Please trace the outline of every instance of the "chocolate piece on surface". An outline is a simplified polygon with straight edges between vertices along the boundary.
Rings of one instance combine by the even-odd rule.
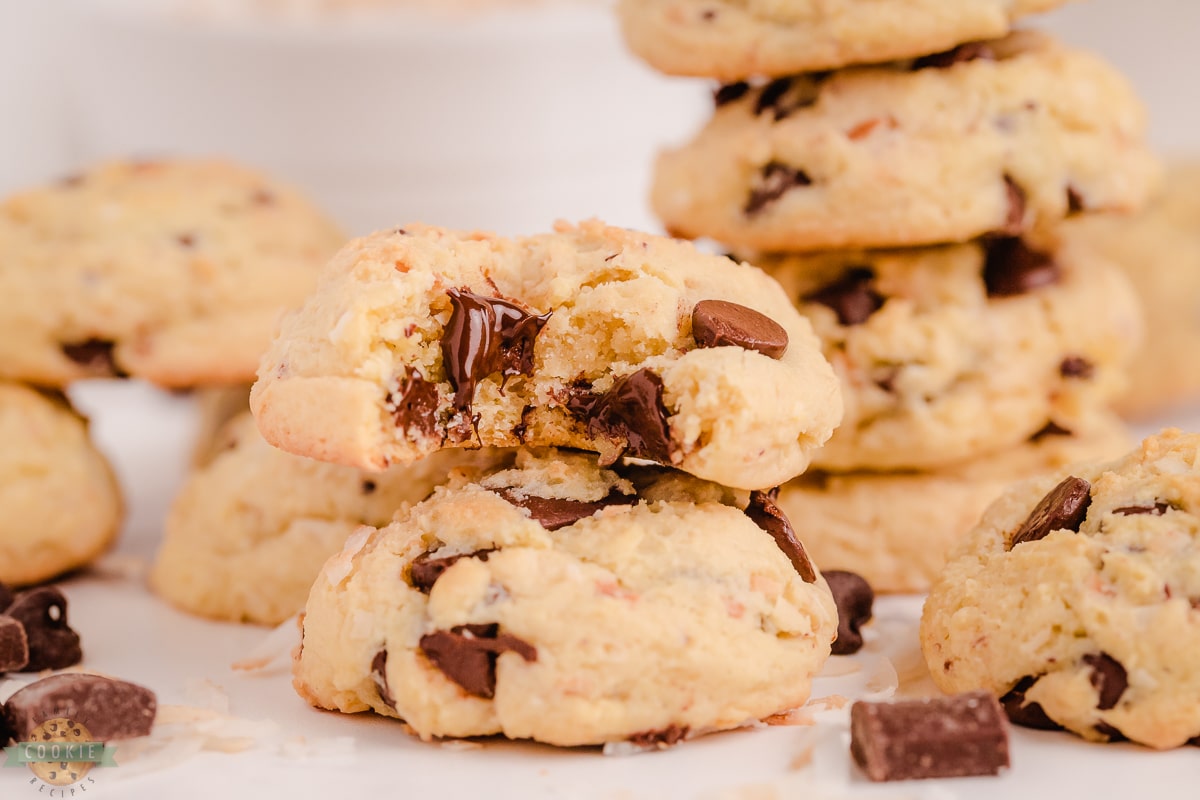
[[[17,741],[27,740],[33,730],[48,719],[63,717],[86,726],[94,741],[106,741],[144,736],[150,734],[158,706],[154,692],[136,684],[83,673],[70,673],[50,676],[20,689],[5,703],[5,715]]]
[[[10,587],[0,581],[0,613],[4,613],[11,604],[14,598],[14,594]]]
[[[987,691],[975,691],[948,697],[887,703],[857,702],[851,707],[851,755],[872,781],[881,781],[995,775],[1010,764],[1006,721],[996,698]]]
[[[805,171],[776,161],[772,161],[763,166],[743,208],[744,215],[754,216],[776,201],[793,188],[808,186],[812,184],[812,179]]]
[[[27,637],[22,623],[9,616],[0,614],[0,674],[23,670],[29,662],[29,650]]]
[[[494,697],[496,680],[496,662],[499,654],[511,651],[530,662],[538,660],[536,648],[515,636],[499,633],[499,624],[458,625],[449,631],[441,630],[422,636],[419,644],[423,653],[448,679],[456,683],[472,695],[487,699]]]
[[[668,423],[669,414],[663,402],[663,384],[660,377],[646,367],[617,380],[607,392],[599,395],[583,389],[576,389],[566,403],[569,413],[586,423],[590,436],[602,436],[619,444],[621,449],[610,459],[602,460],[601,465],[608,466],[623,454],[670,465],[673,448]]]
[[[1019,238],[1002,238],[988,242],[984,270],[984,279],[989,297],[1007,297],[1020,295],[1059,282],[1060,270],[1051,255],[1032,249]]]
[[[442,574],[459,560],[465,558],[477,558],[486,561],[492,550],[480,550],[470,553],[466,553],[434,558],[428,553],[423,554],[414,559],[410,566],[410,580],[413,586],[423,593],[429,593]]]
[[[789,345],[787,331],[775,321],[755,310],[735,303],[717,300],[704,300],[697,303],[692,312],[692,333],[697,345],[703,348],[727,346],[735,346],[761,353],[775,359],[781,358]]]
[[[833,310],[837,315],[839,323],[844,326],[852,326],[864,323],[884,305],[885,298],[874,290],[875,273],[870,267],[850,267],[834,281],[803,296],[801,300],[822,304]]]
[[[1077,532],[1085,517],[1091,501],[1089,482],[1071,475],[1061,482],[1043,498],[1013,536],[1009,549],[1023,543],[1040,540],[1053,531],[1063,529]]]
[[[867,581],[856,573],[840,570],[827,570],[822,573],[826,580],[833,595],[838,612],[838,635],[832,646],[832,655],[850,655],[860,650],[863,644],[861,626],[871,620],[873,611],[874,591]]]
[[[537,520],[547,531],[553,531],[570,525],[582,519],[590,517],[606,507],[617,505],[631,505],[637,503],[637,495],[627,495],[614,491],[600,501],[581,501],[559,498],[545,498],[532,495],[523,495],[511,488],[503,488],[494,491],[511,504],[528,510],[532,519]]]
[[[5,614],[16,619],[23,625],[28,642],[29,660],[24,671],[34,672],[46,669],[62,669],[78,663],[83,659],[79,635],[67,624],[67,600],[60,590],[49,585],[18,593]]]
[[[789,559],[793,567],[803,580],[808,583],[816,583],[816,572],[811,560],[783,511],[767,493],[760,491],[751,491],[750,500],[745,512],[750,519],[773,538],[780,549]]]

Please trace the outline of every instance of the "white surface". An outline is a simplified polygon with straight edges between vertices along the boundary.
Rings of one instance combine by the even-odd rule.
[[[87,668],[146,684],[167,704],[194,704],[206,681],[224,690],[232,717],[253,722],[254,748],[237,753],[181,751],[181,762],[146,772],[156,762],[137,757],[123,768],[97,770],[87,796],[129,799],[393,796],[427,798],[597,798],[601,800],[639,800],[643,798],[839,798],[843,797],[1000,799],[1017,797],[1056,798],[1154,797],[1158,800],[1195,798],[1200,749],[1158,753],[1131,745],[1091,745],[1066,734],[1013,729],[1011,770],[1001,777],[870,785],[849,764],[843,712],[824,712],[816,726],[771,727],[703,737],[670,751],[609,758],[592,749],[568,750],[491,740],[473,747],[421,743],[394,722],[367,715],[346,716],[312,710],[292,693],[286,668],[250,675],[234,672],[229,665],[250,655],[269,633],[263,628],[206,622],[183,615],[155,599],[136,576],[123,574],[122,564],[152,555],[161,518],[187,459],[193,423],[189,399],[161,394],[135,383],[92,383],[73,392],[77,402],[92,413],[95,435],[117,464],[133,511],[125,538],[102,570],[66,581],[71,623],[83,636]],[[887,683],[886,655],[901,677],[901,693],[929,691],[915,637],[920,598],[889,598],[878,605],[865,650],[853,658],[832,658],[812,697],[855,696]],[[0,799],[35,797],[26,770],[0,769]],[[1166,421],[1200,427],[1200,412]],[[796,764],[811,749],[811,765],[799,769]]]

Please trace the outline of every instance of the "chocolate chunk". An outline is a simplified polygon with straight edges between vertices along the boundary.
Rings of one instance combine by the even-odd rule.
[[[949,697],[881,703],[858,701],[851,708],[851,755],[872,781],[886,781],[992,775],[1009,766],[1007,725],[996,698],[987,691],[973,691]]]
[[[399,398],[393,394],[388,396],[388,403],[392,410],[396,426],[406,430],[416,429],[425,437],[434,436],[437,428],[437,411],[439,400],[437,385],[428,381],[413,367],[408,367],[399,387]]]
[[[88,373],[100,377],[114,377],[123,378],[129,376],[115,364],[113,352],[116,343],[112,341],[93,338],[80,342],[60,344],[60,348],[64,355],[73,362],[85,368]]]
[[[791,78],[784,77],[773,80],[766,85],[760,92],[755,104],[754,115],[758,116],[769,110],[775,110],[778,103],[792,86]]]
[[[816,572],[803,545],[796,536],[790,522],[782,510],[767,493],[760,491],[751,491],[750,500],[745,512],[750,519],[773,538],[780,549],[789,559],[793,567],[803,580],[808,583],[816,583]]]
[[[828,583],[838,610],[838,632],[831,651],[835,655],[848,655],[859,651],[863,644],[861,626],[871,620],[873,611],[874,591],[864,578],[853,572],[838,570],[827,570],[822,573]]]
[[[969,42],[957,46],[947,51],[918,58],[913,62],[912,67],[914,71],[927,68],[945,68],[957,64],[977,60],[995,61],[996,57],[994,50],[988,42]]]
[[[1068,185],[1066,190],[1068,211],[1069,215],[1080,213],[1086,210],[1086,204],[1082,194],[1073,185]]]
[[[28,642],[29,658],[26,671],[33,672],[49,669],[61,669],[78,663],[83,659],[79,635],[69,627],[67,619],[67,599],[56,587],[45,586],[19,593],[7,611],[7,615],[19,621],[24,627]]]
[[[5,716],[12,731],[18,741],[28,740],[34,729],[47,720],[56,717],[65,717],[86,727],[95,742],[134,738],[149,735],[156,715],[157,701],[153,691],[138,685],[90,674],[73,673],[50,676],[24,687],[11,696],[5,706]]]
[[[1005,174],[1004,179],[1008,210],[1005,222],[995,233],[1005,236],[1018,236],[1026,231],[1026,219],[1027,203],[1026,194],[1022,187],[1009,176]]]
[[[1023,543],[1040,540],[1053,531],[1063,529],[1077,532],[1085,517],[1091,501],[1090,484],[1085,480],[1072,476],[1065,479],[1040,501],[1012,538],[1009,549]]]
[[[1043,427],[1030,436],[1030,441],[1034,443],[1040,442],[1044,439],[1051,437],[1068,436],[1072,436],[1073,432],[1051,420],[1046,423]]]
[[[1038,679],[1032,676],[1025,676],[1015,684],[1013,688],[999,700],[1008,719],[1015,724],[1030,728],[1042,730],[1061,730],[1062,726],[1050,719],[1038,702],[1026,702],[1025,695]]]
[[[638,499],[636,495],[626,495],[614,490],[604,498],[598,501],[581,501],[559,498],[545,498],[532,495],[523,495],[510,488],[503,488],[495,491],[499,496],[514,505],[528,510],[532,518],[538,522],[548,531],[553,531],[570,525],[582,519],[590,517],[606,507],[617,505],[631,505],[636,503]]]
[[[776,201],[793,188],[808,186],[813,183],[807,172],[773,160],[764,166],[751,187],[751,191],[743,209],[744,213],[748,216],[756,215],[768,206]]]
[[[396,706],[389,687],[386,671],[386,666],[388,658],[388,652],[385,648],[379,650],[372,659],[371,670],[372,678],[375,683],[381,699],[386,705],[395,710]]]
[[[449,631],[438,631],[422,636],[419,643],[423,653],[446,677],[459,685],[471,695],[487,699],[494,697],[496,680],[496,664],[498,655],[505,652],[515,652],[528,662],[537,661],[537,648],[514,636],[499,633],[498,624],[475,624],[456,627]]]
[[[666,749],[677,744],[685,739],[691,727],[672,724],[664,729],[638,732],[633,734],[628,738],[630,742],[640,747],[649,748]]]
[[[607,466],[622,454],[668,464],[674,449],[667,420],[670,415],[663,402],[663,384],[660,376],[645,368],[620,379],[602,396],[576,386],[567,402],[568,411],[577,418],[586,422],[589,435],[604,437],[621,444],[622,450],[614,458],[603,461],[601,466]]]
[[[782,121],[798,110],[812,106],[817,101],[820,81],[825,77],[821,74],[810,74],[807,78],[794,80],[787,77],[775,79],[762,88],[755,103],[754,115],[759,116],[767,112],[772,112],[774,122]]]
[[[803,296],[802,301],[823,304],[835,312],[841,325],[850,326],[862,324],[881,308],[885,301],[884,297],[874,290],[875,273],[870,267],[850,267],[839,278],[828,284]]]
[[[1029,248],[1020,238],[999,238],[988,243],[984,271],[984,279],[989,297],[1003,297],[1020,295],[1057,282],[1060,278],[1060,270],[1051,255]]]
[[[27,637],[23,625],[17,620],[9,616],[0,614],[0,674],[24,669],[29,661],[29,650]]]
[[[0,613],[3,613],[12,604],[14,597],[12,590],[6,585],[0,581]]]
[[[1091,362],[1080,356],[1068,356],[1061,361],[1059,369],[1060,375],[1064,378],[1078,378],[1084,380],[1089,380],[1094,376],[1095,368]]]
[[[1097,709],[1108,710],[1115,707],[1128,686],[1127,673],[1122,664],[1107,654],[1101,652],[1084,655],[1082,659],[1091,669],[1090,682],[1098,693]]]
[[[535,340],[551,314],[535,316],[525,308],[507,300],[479,295],[466,290],[451,289],[448,293],[452,308],[451,316],[444,330],[441,343],[444,369],[454,391],[453,405],[464,419],[469,419],[477,383],[498,371],[502,377],[502,385],[510,376],[532,373]]]
[[[363,480],[361,484],[361,490],[363,494],[368,495],[374,493],[377,488],[376,482],[372,480]]]
[[[728,346],[736,346],[762,353],[774,359],[780,359],[786,351],[788,344],[788,335],[785,329],[775,321],[755,310],[735,303],[717,300],[704,300],[697,303],[692,312],[692,327],[693,337],[699,347],[706,348]]]
[[[741,98],[749,92],[750,88],[749,84],[743,80],[738,82],[721,85],[714,93],[714,103],[718,107],[734,102]]]
[[[1093,730],[1105,737],[1108,741],[1112,742],[1127,741],[1127,737],[1116,727],[1108,723],[1102,721],[1097,723],[1093,726]]]
[[[413,586],[423,593],[429,593],[436,582],[444,572],[462,558],[477,558],[485,562],[492,550],[485,549],[469,553],[458,554],[436,558],[431,558],[429,552],[419,556],[410,564],[410,580]]]
[[[1113,514],[1127,515],[1144,515],[1146,514],[1158,516],[1165,514],[1170,507],[1169,504],[1162,502],[1157,502],[1152,505],[1146,506],[1141,505],[1120,507],[1113,510]]]

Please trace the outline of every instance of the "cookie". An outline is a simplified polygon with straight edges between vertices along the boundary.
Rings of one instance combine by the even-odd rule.
[[[813,466],[832,471],[861,470],[936,469],[1020,444],[1052,420],[1069,428],[1072,421],[1106,405],[1124,387],[1124,371],[1141,332],[1141,311],[1124,275],[1094,254],[1047,238],[995,239],[960,245],[890,251],[846,251],[800,256],[761,256],[753,260],[781,283],[814,327],[841,382],[846,414],[840,427],[813,459]]]
[[[276,625],[302,609],[312,582],[326,559],[341,549],[348,535],[361,525],[386,525],[399,507],[424,499],[453,469],[494,463],[504,456],[494,451],[446,450],[418,462],[376,474],[314,461],[275,450],[263,441],[248,410],[228,423],[215,437],[220,446],[207,463],[192,473],[175,499],[167,517],[164,536],[149,579],[156,593],[184,611],[211,618]]]
[[[297,454],[376,471],[450,446],[565,446],[601,452],[605,465],[624,455],[678,467],[697,476],[739,488],[768,488],[800,473],[842,415],[837,383],[814,335],[775,282],[753,267],[698,252],[692,245],[588,222],[575,227],[561,223],[553,233],[513,240],[415,225],[353,241],[330,263],[315,294],[282,324],[282,333],[264,357],[250,403],[267,441]]]
[[[940,0],[905,0],[883,3],[872,0],[657,0],[622,0],[617,9],[624,37],[632,51],[662,73],[739,81],[756,76],[773,77],[923,56],[950,50],[960,44],[1005,36],[1017,18],[1063,5],[1066,0],[973,0],[951,3]]]
[[[1200,735],[1200,672],[1192,669],[1200,643],[1200,436],[1168,429],[1118,461],[1085,465],[1015,485],[988,509],[979,525],[960,543],[926,601],[921,622],[921,641],[925,659],[937,685],[948,693],[982,688],[999,696],[1012,721],[1036,727],[1063,727],[1093,741],[1127,739],[1155,748],[1177,747]]]
[[[244,168],[224,162],[179,160],[156,162],[110,162],[54,185],[17,194],[0,204],[0,294],[6,298],[0,313],[0,376],[57,387],[81,378],[129,375],[171,388],[252,381],[259,356],[268,344],[282,311],[300,302],[314,286],[319,267],[345,240],[334,224],[293,191]]]
[[[0,482],[0,582],[18,586],[39,583],[84,566],[108,549],[116,536],[123,517],[123,506],[112,468],[89,440],[87,423],[60,394],[39,392],[18,384],[0,381]]]
[[[836,633],[836,607],[824,581],[811,565],[791,528],[765,493],[737,493],[670,470],[625,467],[621,473],[599,467],[592,454],[522,451],[513,468],[439,487],[428,501],[401,512],[384,530],[361,530],[324,567],[308,599],[294,681],[297,691],[315,706],[347,712],[370,711],[404,720],[422,739],[500,734],[565,746],[627,741],[646,746],[665,745],[705,732],[736,727],[803,703]]]
[[[859,472],[836,474],[812,471],[780,487],[777,502],[790,519],[803,520],[804,544],[821,570],[848,570],[862,575],[876,591],[886,593],[926,593],[945,563],[945,552],[978,522],[984,510],[1012,483],[1080,461],[1117,457],[1134,442],[1128,430],[1111,414],[1103,413],[1077,423],[1074,431],[1052,424],[1026,442],[974,460],[926,472]]]
[[[1018,234],[1034,227],[1048,227],[1075,210],[1132,209],[1144,203],[1158,175],[1157,164],[1143,143],[1144,111],[1132,88],[1118,72],[1089,54],[1065,47],[1045,35],[1025,31],[967,49],[934,64],[910,61],[772,81],[720,106],[709,124],[691,142],[658,157],[651,202],[669,230],[688,237],[710,237],[736,248],[793,251],[862,247],[876,248],[960,242],[991,233]]]
[[[1146,339],[1130,367],[1129,389],[1117,401],[1118,410],[1131,418],[1145,418],[1171,410],[1200,398],[1200,368],[1195,367],[1194,355],[1200,348],[1200,161],[1171,163],[1161,191],[1143,213],[1136,215],[1084,215],[1068,221],[1063,234],[1081,247],[1102,254],[1125,271],[1147,311]]]

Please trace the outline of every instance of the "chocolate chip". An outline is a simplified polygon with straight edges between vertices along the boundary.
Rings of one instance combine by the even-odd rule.
[[[780,507],[764,491],[751,491],[750,500],[745,512],[750,519],[773,538],[780,549],[789,559],[793,567],[803,580],[808,583],[816,583],[816,572],[803,545],[796,536],[790,522]]]
[[[368,495],[374,493],[378,487],[374,480],[363,480],[361,486],[362,493]]]
[[[1094,376],[1095,368],[1091,362],[1080,356],[1067,356],[1060,364],[1059,371],[1062,378],[1076,378],[1084,380],[1089,380]]]
[[[1049,437],[1072,436],[1073,432],[1051,420],[1046,423],[1042,428],[1030,436],[1031,443],[1037,443]]]
[[[1170,508],[1169,504],[1162,502],[1156,502],[1152,505],[1147,506],[1141,505],[1120,507],[1113,510],[1113,514],[1127,515],[1151,515],[1160,516],[1166,513]]]
[[[802,300],[827,306],[835,312],[841,325],[850,326],[862,324],[881,308],[885,301],[884,297],[874,290],[875,273],[870,267],[849,267],[834,281],[803,296]]]
[[[1018,236],[1026,230],[1026,219],[1027,203],[1026,194],[1022,187],[1013,179],[1005,174],[1004,179],[1008,210],[1005,222],[995,233],[1008,236]]]
[[[390,691],[386,671],[386,666],[388,658],[388,652],[385,648],[378,651],[372,660],[371,669],[372,678],[379,693],[380,699],[389,707],[394,710],[396,709],[394,698]]]
[[[85,368],[88,373],[98,377],[129,377],[126,373],[116,365],[113,354],[115,343],[111,341],[93,338],[78,342],[61,344],[60,349],[67,358],[78,365]]]
[[[1062,481],[1041,500],[1014,535],[1009,546],[1010,550],[1020,544],[1039,540],[1056,530],[1069,530],[1077,532],[1085,517],[1091,501],[1090,484],[1085,480],[1071,476]]]
[[[853,572],[838,570],[827,570],[822,573],[826,580],[833,595],[838,612],[838,632],[831,651],[835,655],[848,655],[859,651],[863,644],[861,626],[872,619],[874,590],[864,578]]]
[[[0,674],[7,672],[19,671],[25,668],[29,661],[29,650],[27,637],[22,623],[12,617],[0,614]]]
[[[984,278],[988,297],[1003,297],[1020,295],[1057,282],[1060,278],[1060,270],[1051,255],[1029,248],[1020,238],[1000,238],[988,242],[984,270]]]
[[[637,495],[626,495],[614,490],[604,498],[598,501],[581,501],[559,498],[545,498],[532,495],[522,495],[510,488],[503,488],[495,491],[499,496],[514,505],[528,510],[532,519],[536,520],[548,531],[554,531],[573,524],[582,519],[590,517],[607,507],[615,505],[631,505],[637,503]]]
[[[741,98],[749,92],[750,88],[749,84],[743,80],[738,82],[721,85],[714,93],[714,104],[718,107],[734,102]]]
[[[492,550],[485,549],[473,552],[434,558],[428,553],[423,554],[414,559],[410,566],[410,581],[415,588],[427,595],[444,572],[462,558],[477,558],[485,562]]]
[[[793,188],[812,185],[812,180],[808,174],[802,170],[773,160],[763,167],[751,187],[751,191],[743,209],[744,213],[748,216],[756,215],[768,206],[776,201]]]
[[[648,748],[666,749],[677,744],[685,739],[691,727],[672,724],[664,729],[638,732],[630,735],[628,741],[639,747]]]
[[[1127,737],[1116,727],[1101,720],[1093,726],[1093,730],[1105,737],[1108,741],[1113,742],[1126,741]]]
[[[674,448],[668,423],[669,414],[663,402],[663,384],[660,376],[645,368],[619,379],[605,394],[598,395],[580,386],[574,387],[567,403],[568,411],[578,419],[585,421],[590,436],[602,436],[621,445],[621,450],[613,458],[602,460],[602,466],[607,466],[623,453],[669,465]]]
[[[698,346],[704,348],[728,346],[735,346],[761,353],[775,359],[781,358],[786,351],[788,344],[788,335],[785,329],[775,321],[755,310],[735,303],[717,300],[704,300],[697,303],[692,312],[692,333]]]
[[[754,115],[759,116],[769,110],[773,110],[792,85],[791,79],[786,77],[773,80],[766,85],[760,92],[755,104]]]
[[[1086,211],[1086,203],[1081,193],[1073,185],[1068,185],[1066,190],[1067,198],[1068,214],[1072,215]]]
[[[873,782],[999,774],[1000,769],[1010,765],[1007,726],[997,700],[990,692],[980,690],[947,697],[879,703],[858,701],[851,708],[851,755]]]
[[[12,731],[18,741],[28,740],[34,729],[51,717],[65,717],[86,727],[95,741],[107,741],[149,736],[156,716],[157,702],[154,692],[139,685],[90,674],[73,673],[50,676],[24,687],[11,696],[5,705],[5,716]]]
[[[449,631],[438,631],[422,636],[419,643],[422,652],[444,675],[472,695],[487,699],[494,697],[496,680],[496,664],[498,655],[505,652],[515,652],[528,662],[537,661],[537,648],[514,636],[499,633],[499,624],[474,624],[455,627]]]
[[[1008,719],[1015,724],[1030,728],[1042,730],[1061,730],[1062,726],[1050,719],[1041,706],[1035,702],[1026,702],[1025,695],[1031,689],[1038,679],[1032,676],[1025,676],[1016,683],[1013,688],[999,700]]]
[[[535,317],[525,308],[507,300],[479,295],[466,290],[452,289],[448,293],[452,308],[451,316],[443,332],[441,347],[446,375],[454,390],[453,404],[463,421],[471,418],[471,410],[477,383],[498,371],[502,377],[501,387],[510,376],[532,373],[535,340],[550,317],[550,313]]]
[[[33,672],[49,669],[61,669],[78,663],[83,659],[79,635],[69,627],[67,620],[67,599],[56,587],[45,586],[19,593],[5,613],[20,622],[24,627],[28,642],[29,658],[26,671]]]
[[[995,52],[988,42],[969,42],[957,46],[947,51],[915,59],[911,67],[914,71],[927,68],[946,68],[956,64],[977,60],[995,61],[996,57]]]
[[[1128,686],[1127,673],[1122,664],[1107,654],[1101,652],[1084,655],[1082,659],[1091,669],[1090,682],[1098,693],[1097,709],[1108,710],[1115,707]]]
[[[389,395],[387,402],[392,411],[396,426],[406,430],[415,429],[426,437],[434,437],[437,427],[437,413],[439,396],[436,384],[426,380],[414,367],[407,367],[404,379],[400,382],[398,398],[394,393]]]

